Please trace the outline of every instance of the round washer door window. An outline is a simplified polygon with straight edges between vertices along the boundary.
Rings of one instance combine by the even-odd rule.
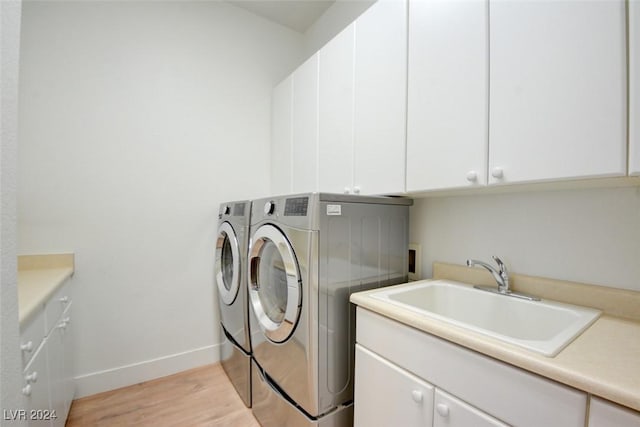
[[[216,243],[215,260],[215,276],[220,298],[228,306],[233,303],[238,293],[240,282],[240,255],[238,241],[236,234],[232,226],[227,222],[223,222],[218,229],[218,235]]]
[[[278,343],[286,341],[292,334],[299,318],[302,294],[300,274],[294,252],[286,236],[276,227],[270,224],[266,224],[257,229],[253,236],[249,257],[249,293],[253,309],[259,324],[266,337],[272,341]]]

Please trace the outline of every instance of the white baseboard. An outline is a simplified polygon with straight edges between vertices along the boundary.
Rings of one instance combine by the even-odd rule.
[[[177,373],[186,370],[218,362],[220,358],[220,344],[209,346],[124,366],[78,376],[75,380],[76,389],[75,398],[79,398],[127,386]]]

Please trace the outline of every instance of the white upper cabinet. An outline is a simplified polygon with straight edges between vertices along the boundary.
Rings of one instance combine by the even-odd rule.
[[[317,191],[360,194],[400,194],[405,192],[406,124],[407,16],[407,0],[379,0],[311,58],[292,73],[290,77],[273,90],[272,157],[272,192],[280,193]]]
[[[529,2],[500,0],[490,2],[490,58],[489,183],[524,182],[600,176],[626,175],[626,99],[625,4],[623,0],[541,1]]]
[[[320,66],[319,73],[319,124],[319,187],[321,191],[336,193],[351,192],[353,180],[353,117],[354,81],[353,77],[355,41],[355,24],[351,24],[320,50],[319,55]]]
[[[630,156],[629,163],[629,175],[640,175],[640,0],[630,0],[628,5],[629,15],[629,66],[630,74],[629,85],[630,83],[629,92],[630,96],[629,103],[629,152]]]
[[[407,63],[407,2],[402,0],[379,0],[356,20],[354,88],[354,192],[366,194],[379,194],[402,193],[405,189]]]
[[[272,96],[271,161],[271,190],[272,194],[286,194],[291,193],[292,189],[292,109],[293,79],[291,75],[274,88]]]
[[[292,193],[318,191],[318,152],[318,54],[315,54],[297,69],[293,74],[293,101],[292,148],[293,152],[292,163]]]
[[[488,119],[488,1],[476,0],[451,1],[447,0],[410,0],[409,29],[408,113],[407,130],[407,192],[483,185],[487,184]]]

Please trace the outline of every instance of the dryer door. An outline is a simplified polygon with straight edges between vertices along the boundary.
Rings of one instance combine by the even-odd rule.
[[[231,305],[238,294],[241,273],[240,268],[240,254],[238,238],[231,224],[227,222],[223,222],[218,229],[218,235],[216,244],[215,261],[215,276],[221,300],[227,305]]]
[[[252,306],[260,327],[268,339],[274,342],[279,343],[286,341],[292,334],[299,319],[302,298],[301,281],[298,264],[291,244],[281,230],[270,224],[266,224],[259,227],[253,235],[249,257],[249,293]]]

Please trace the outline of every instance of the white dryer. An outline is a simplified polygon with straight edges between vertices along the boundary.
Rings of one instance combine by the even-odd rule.
[[[238,201],[220,204],[217,236],[216,240],[214,273],[220,311],[220,330],[224,339],[220,355],[221,363],[230,380],[247,407],[251,407],[251,349],[246,278],[246,272],[251,206],[251,201]]]
[[[250,301],[250,315],[255,317],[259,330],[253,336],[252,411],[263,427],[352,426],[355,329],[355,309],[348,303],[351,292],[405,282],[408,275],[408,236],[410,199],[311,193],[253,201],[250,245],[248,261],[248,282]]]

